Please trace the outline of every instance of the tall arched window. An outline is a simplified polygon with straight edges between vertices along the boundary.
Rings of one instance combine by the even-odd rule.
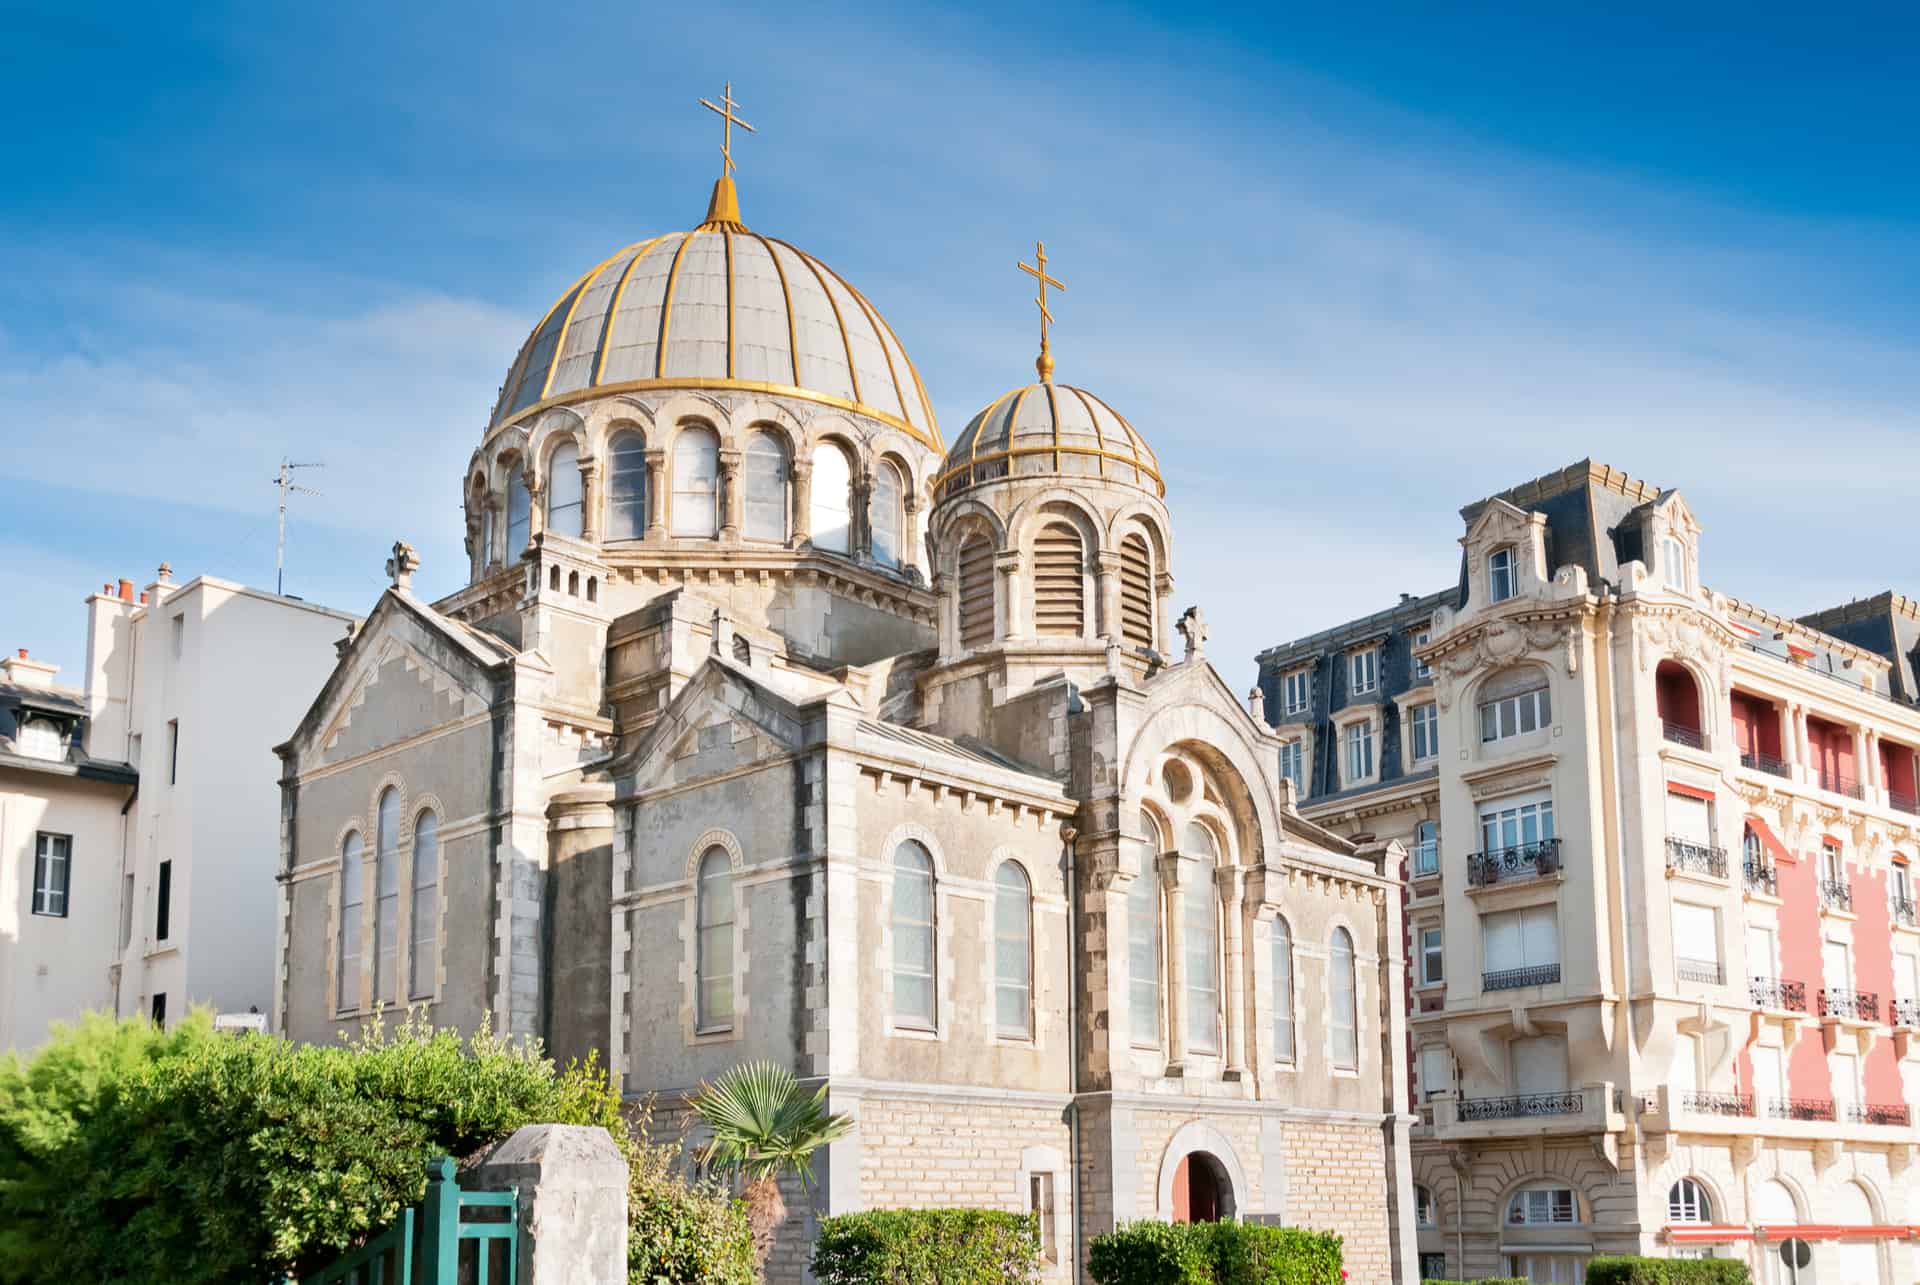
[[[844,554],[852,549],[851,463],[846,451],[834,443],[822,442],[814,448],[810,497],[811,539],[814,548]]]
[[[1278,1062],[1291,1063],[1297,1059],[1294,1008],[1293,956],[1290,927],[1285,917],[1277,917],[1273,923],[1272,958],[1275,1057]]]
[[[675,440],[672,468],[672,501],[671,532],[676,536],[712,538],[717,535],[719,526],[717,473],[718,437],[710,428],[689,427],[681,430]]]
[[[439,877],[440,859],[437,815],[430,810],[419,813],[414,824],[412,850],[412,872],[411,931],[409,935],[409,994],[411,998],[425,998],[433,993],[437,973],[439,909]]]
[[[1668,1199],[1668,1219],[1670,1223],[1711,1223],[1713,1219],[1710,1197],[1702,1184],[1690,1177],[1681,1179],[1670,1188]]]
[[[893,1007],[895,1025],[932,1030],[935,1026],[936,985],[935,962],[936,927],[934,874],[931,856],[919,842],[906,839],[895,852],[891,927],[893,939]]]
[[[584,487],[579,467],[578,448],[572,441],[566,441],[556,447],[549,459],[547,491],[546,528],[558,534],[579,539],[584,533]]]
[[[968,649],[990,645],[993,640],[995,628],[993,549],[991,543],[983,536],[974,533],[962,541],[957,561],[958,623],[961,647]]]
[[[996,874],[994,936],[996,992],[996,1032],[1003,1037],[1030,1038],[1032,1034],[1032,998],[1033,984],[1031,892],[1025,872],[1014,862],[1003,862]]]
[[[1133,532],[1121,541],[1121,624],[1123,640],[1131,646],[1153,648],[1155,635],[1154,584],[1152,558],[1148,543],[1142,535]]]
[[[638,539],[643,537],[647,527],[648,489],[650,481],[647,462],[645,441],[639,433],[628,431],[615,434],[608,450],[606,538],[610,540]]]
[[[1334,930],[1329,955],[1329,1002],[1334,1066],[1340,1069],[1358,1069],[1358,1052],[1357,990],[1353,942],[1350,934],[1343,926]]]
[[[1042,637],[1081,637],[1085,632],[1085,599],[1083,545],[1079,531],[1069,523],[1055,521],[1042,528],[1035,540],[1033,579],[1035,632]]]
[[[872,550],[874,559],[887,567],[899,567],[903,556],[903,532],[905,528],[904,489],[900,472],[893,462],[882,460],[875,471],[873,492],[870,502],[869,511],[872,534]]]
[[[1219,994],[1218,896],[1214,874],[1218,864],[1218,847],[1211,830],[1199,822],[1189,822],[1184,835],[1183,855],[1192,860],[1192,880],[1185,893],[1187,1039],[1190,1050],[1209,1053],[1218,1052]]]
[[[380,794],[377,806],[375,879],[376,883],[374,977],[374,998],[377,1003],[397,1003],[399,928],[400,864],[399,838],[400,820],[400,798],[397,788],[389,787]]]
[[[1765,868],[1765,858],[1761,840],[1753,827],[1749,824],[1745,827],[1742,845],[1746,876],[1750,882],[1757,878],[1757,872]]]
[[[726,849],[716,845],[703,855],[698,870],[697,905],[697,1025],[702,1031],[730,1028],[734,1013],[733,976],[735,945],[735,919],[731,859]]]
[[[364,901],[363,884],[364,845],[361,834],[356,830],[348,835],[343,844],[339,882],[339,931],[337,943],[337,971],[338,1007],[342,1010],[353,1010],[359,1006],[362,962],[362,917]]]
[[[744,536],[749,539],[783,542],[788,538],[790,505],[789,494],[790,461],[784,437],[770,431],[757,430],[749,438],[744,461]]]
[[[1128,891],[1128,926],[1130,981],[1130,1040],[1135,1046],[1160,1047],[1162,1014],[1160,941],[1162,900],[1157,858],[1165,848],[1159,828],[1149,819],[1144,827],[1149,838],[1149,850],[1142,856],[1142,866]]]
[[[514,561],[529,545],[531,502],[523,473],[517,463],[510,467],[507,482],[506,560]]]

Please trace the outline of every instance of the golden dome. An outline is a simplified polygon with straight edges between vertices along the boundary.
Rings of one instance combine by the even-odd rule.
[[[735,389],[808,399],[890,423],[937,451],[943,447],[936,419],[917,372],[891,328],[862,294],[826,265],[783,241],[751,233],[741,224],[733,182],[723,177],[716,184],[706,221],[693,231],[669,234],[625,247],[587,272],[560,297],[526,341],[511,368],[491,417],[489,431],[585,394],[658,388]]]
[[[951,495],[976,484],[1001,478],[1049,475],[1102,479],[1124,483],[1161,498],[1165,490],[1155,455],[1128,421],[1101,399],[1081,389],[1048,381],[1015,389],[1001,396],[973,417],[949,451],[933,487],[938,495]]]

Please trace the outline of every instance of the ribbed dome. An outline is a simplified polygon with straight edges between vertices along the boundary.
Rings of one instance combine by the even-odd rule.
[[[935,418],[916,371],[894,333],[864,296],[823,263],[782,241],[748,232],[738,221],[730,181],[721,180],[708,221],[693,231],[670,234],[624,248],[592,269],[561,296],[523,346],[503,387],[489,428],[589,389],[668,387],[736,388],[812,399],[894,424],[937,451],[942,444]]]
[[[1095,395],[1068,385],[1046,382],[1008,391],[973,417],[948,453],[935,487],[941,495],[952,494],[977,483],[1008,476],[1055,475],[1102,478],[1135,486],[1158,497],[1165,492],[1155,455],[1126,419]]]

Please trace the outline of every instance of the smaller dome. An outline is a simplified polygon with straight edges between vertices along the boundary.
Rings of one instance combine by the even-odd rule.
[[[1081,389],[1049,381],[1018,388],[1001,396],[973,417],[949,450],[934,488],[939,495],[951,495],[978,484],[999,478],[1054,475],[1120,482],[1161,498],[1165,490],[1156,457],[1130,423],[1101,399]]]

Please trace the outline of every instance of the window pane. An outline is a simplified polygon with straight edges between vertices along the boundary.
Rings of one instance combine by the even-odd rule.
[[[672,467],[673,480],[671,530],[675,536],[712,537],[718,532],[717,488],[717,435],[705,428],[682,429],[675,439]]]
[[[750,539],[784,541],[788,535],[789,489],[790,464],[784,440],[770,432],[758,430],[750,438],[743,467],[745,487],[744,535]]]
[[[360,988],[363,841],[357,832],[348,836],[343,846],[339,879],[340,911],[337,970],[339,1007],[346,1009],[358,1007]]]
[[[1277,1061],[1292,1061],[1295,1056],[1294,1034],[1292,961],[1290,931],[1285,920],[1275,920],[1273,944],[1273,1000],[1275,1012],[1275,1043]]]
[[[931,858],[918,843],[910,840],[902,844],[895,854],[895,873],[893,889],[894,989],[896,1018],[930,1026],[934,1023],[934,982],[935,937],[933,922],[934,901]]]
[[[814,547],[831,552],[846,553],[851,550],[851,467],[847,454],[834,444],[823,443],[814,450],[810,497],[811,519],[811,539]]]
[[[617,434],[610,449],[607,494],[608,517],[606,539],[639,539],[644,535],[647,521],[647,490],[649,481],[644,441],[637,433]]]
[[[400,797],[397,789],[389,787],[379,797],[376,816],[375,907],[376,946],[374,957],[374,1000],[380,1003],[397,1003],[400,869],[399,862]]]
[[[1128,913],[1130,992],[1130,1039],[1134,1044],[1157,1045],[1160,1040],[1161,1001],[1159,951],[1160,890],[1158,877],[1149,854],[1146,869],[1137,874],[1129,890]]]
[[[558,534],[579,539],[583,531],[583,483],[579,468],[577,448],[572,442],[564,442],[554,450],[548,465],[547,527]]]
[[[525,549],[529,540],[531,501],[521,470],[515,466],[509,473],[507,487],[507,545],[506,556],[509,561],[517,558]]]
[[[433,812],[424,812],[416,819],[413,846],[413,866],[412,931],[410,935],[409,986],[411,995],[418,997],[431,994],[436,977],[439,912],[438,884],[439,868],[438,819]]]
[[[874,558],[885,566],[896,566],[900,564],[902,549],[903,501],[901,476],[893,464],[882,460],[874,475],[875,483],[870,505],[870,519],[872,527],[872,549]]]

